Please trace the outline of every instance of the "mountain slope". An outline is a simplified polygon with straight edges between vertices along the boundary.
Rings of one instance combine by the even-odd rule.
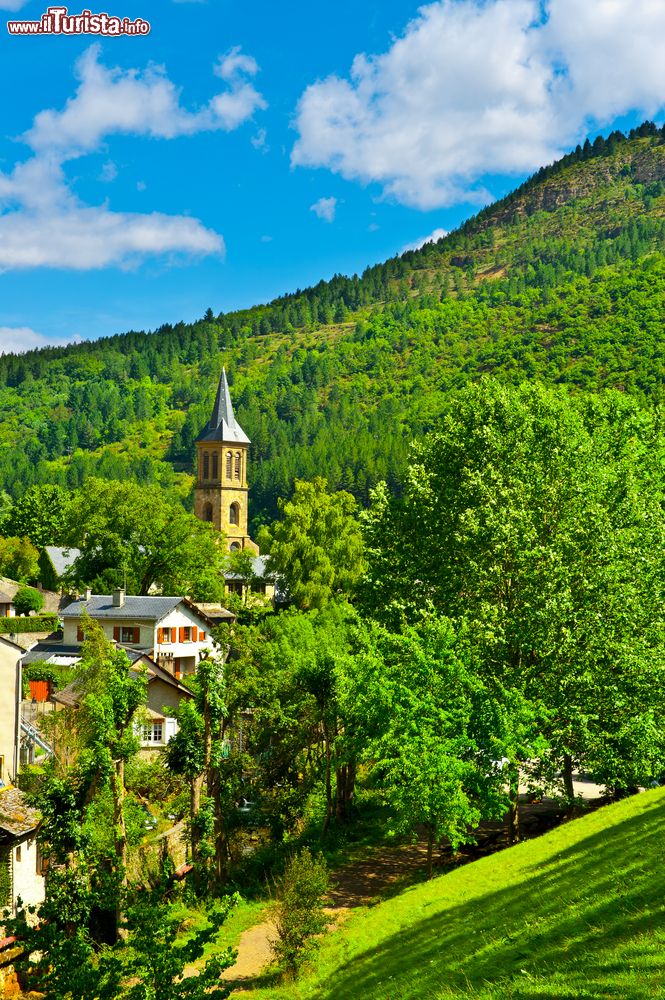
[[[488,372],[501,379],[535,378],[586,390],[617,388],[648,401],[660,395],[663,378],[663,297],[665,286],[665,147],[663,134],[647,124],[629,139],[615,135],[574,152],[444,239],[367,270],[361,277],[337,278],[254,309],[215,317],[210,311],[199,323],[166,326],[152,334],[136,333],[0,359],[0,488],[16,496],[34,482],[56,482],[75,488],[90,474],[158,483],[187,500],[192,482],[193,440],[208,416],[215,384],[223,364],[229,369],[238,416],[253,442],[252,497],[255,522],[275,516],[277,496],[289,494],[294,476],[326,475],[333,486],[351,489],[364,503],[370,487],[383,477],[396,486],[405,465],[409,442],[431,426],[449,389]]]
[[[665,813],[665,790],[659,789],[623,801],[565,825],[548,834],[473,863],[355,914],[323,942],[314,971],[300,983],[254,990],[249,995],[262,1000],[436,1000],[471,997],[475,1000],[573,1000],[620,1000],[649,1000],[662,997],[665,990],[665,878],[661,862],[661,834]]]

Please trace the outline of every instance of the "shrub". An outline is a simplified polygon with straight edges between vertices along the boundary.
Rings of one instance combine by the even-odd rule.
[[[323,906],[324,897],[328,889],[328,875],[326,863],[321,856],[313,857],[308,848],[304,848],[301,852],[290,859],[278,886],[278,900],[275,907],[275,919],[277,938],[272,944],[272,950],[288,975],[295,975],[307,957],[318,944],[315,937],[323,932],[328,922]]]
[[[39,613],[42,609],[44,605],[44,597],[39,591],[31,587],[21,587],[14,596],[13,603],[17,615],[28,615],[32,612]]]

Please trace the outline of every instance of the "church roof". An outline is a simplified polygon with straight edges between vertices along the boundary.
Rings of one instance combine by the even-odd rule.
[[[209,422],[198,437],[196,441],[204,441],[230,443],[249,444],[249,439],[236,420],[233,409],[225,370],[224,368],[220,381],[211,418]]]

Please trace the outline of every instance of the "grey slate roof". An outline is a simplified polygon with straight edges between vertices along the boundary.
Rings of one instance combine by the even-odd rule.
[[[271,572],[269,568],[269,555],[259,556],[254,557],[252,561],[252,569],[257,578],[261,580],[271,580]],[[242,575],[235,573],[225,572],[224,576],[226,580],[243,579]]]
[[[50,560],[57,575],[62,576],[70,568],[81,553],[78,548],[65,548],[53,546],[46,546],[45,550]]]
[[[24,667],[36,662],[44,661],[48,662],[51,657],[57,657],[69,659],[75,658],[80,659],[82,645],[69,645],[56,641],[50,642],[46,640],[37,643],[21,658]],[[138,650],[118,644],[125,652],[132,664],[145,655],[144,651]]]
[[[75,601],[68,605],[60,614],[64,619],[79,618],[85,609],[93,619],[142,620],[159,621],[185,600],[180,596],[126,596],[123,606],[119,607],[114,605],[112,595],[92,595],[88,601],[81,599]]]
[[[237,422],[233,409],[225,370],[224,368],[220,381],[211,418],[209,422],[198,437],[196,441],[204,441],[230,443],[249,444],[250,440]]]
[[[75,646],[57,642],[39,641],[27,651],[22,658],[22,662],[24,666],[40,661],[47,661],[52,656],[69,657],[80,656],[80,645]]]

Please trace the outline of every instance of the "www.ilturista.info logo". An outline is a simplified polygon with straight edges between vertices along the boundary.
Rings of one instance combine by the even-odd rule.
[[[8,21],[7,26],[10,35],[86,34],[112,36],[144,36],[150,33],[150,23],[142,18],[133,19],[110,15],[106,13],[93,14],[90,10],[85,9],[79,14],[68,14],[68,7],[49,7],[39,21]]]

